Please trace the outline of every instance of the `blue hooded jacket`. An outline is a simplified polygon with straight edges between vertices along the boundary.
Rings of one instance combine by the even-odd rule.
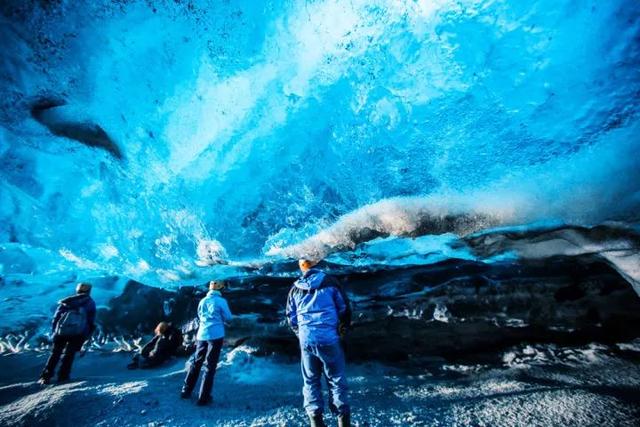
[[[232,320],[232,314],[225,298],[223,298],[220,292],[215,290],[209,290],[205,298],[200,301],[198,308],[199,328],[197,334],[196,339],[202,341],[219,339],[225,336],[224,322]]]
[[[322,345],[336,343],[339,339],[339,326],[349,326],[351,315],[349,300],[336,279],[317,269],[310,269],[299,279],[295,282],[290,291],[287,301],[286,314],[289,325],[294,332],[298,335],[301,345],[311,344]]]

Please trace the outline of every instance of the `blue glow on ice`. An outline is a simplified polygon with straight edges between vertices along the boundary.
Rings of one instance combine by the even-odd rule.
[[[592,225],[606,220],[637,221],[640,204],[640,126],[638,102],[640,91],[640,3],[635,1],[559,0],[549,1],[463,0],[413,1],[330,0],[286,3],[195,1],[192,8],[171,2],[155,9],[142,1],[119,5],[101,0],[79,8],[66,3],[28,10],[27,19],[7,5],[0,27],[0,242],[15,242],[0,251],[0,265],[5,273],[37,273],[48,262],[53,270],[68,265],[86,271],[96,270],[169,282],[193,279],[198,248],[224,260],[298,255],[302,251],[329,252],[355,248],[354,234],[366,229],[378,230],[374,237],[419,235],[421,217],[473,214],[466,228],[445,231],[465,234],[496,226],[514,226],[543,220]],[[28,113],[32,102],[43,95],[61,98],[67,103],[50,114],[55,123],[81,121],[99,124],[120,148],[124,160],[115,159],[110,153],[52,133]],[[51,257],[31,269],[14,260],[16,245],[36,258],[46,251]]]

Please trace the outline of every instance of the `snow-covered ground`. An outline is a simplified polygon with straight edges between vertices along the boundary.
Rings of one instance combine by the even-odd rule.
[[[436,369],[408,372],[380,364],[350,365],[354,426],[636,426],[640,420],[640,355],[634,343],[609,347],[594,345],[576,349],[535,346],[524,346],[505,353],[503,367],[444,365]],[[45,359],[43,354],[25,353],[0,357],[0,426],[298,426],[307,423],[301,404],[299,368],[297,364],[265,358],[255,358],[243,351],[234,351],[223,357],[214,388],[214,405],[202,408],[179,398],[184,360],[178,359],[160,369],[128,371],[124,368],[129,357],[122,353],[90,353],[76,361],[73,381],[64,385],[39,386],[34,382]],[[336,422],[327,415],[329,424]]]

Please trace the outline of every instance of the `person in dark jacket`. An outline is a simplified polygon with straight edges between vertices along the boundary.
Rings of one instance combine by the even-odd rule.
[[[52,324],[53,346],[51,354],[41,374],[39,382],[43,384],[49,384],[58,363],[62,357],[61,365],[58,372],[58,382],[68,381],[75,354],[81,349],[83,344],[95,329],[96,304],[90,296],[92,286],[88,283],[79,283],[76,288],[76,294],[60,301],[54,316]]]
[[[197,312],[199,322],[199,326],[196,338],[197,342],[195,354],[190,359],[187,372],[181,394],[181,398],[186,399],[190,398],[192,392],[200,375],[200,371],[204,367],[203,377],[200,386],[197,403],[198,406],[209,405],[212,401],[211,393],[215,374],[225,335],[225,322],[229,322],[233,317],[226,300],[220,292],[226,287],[226,282],[219,280],[209,282],[209,292],[199,303]]]
[[[330,408],[338,417],[338,426],[343,427],[350,427],[350,407],[348,401],[348,391],[345,370],[345,360],[340,338],[345,333],[351,322],[351,313],[349,301],[337,279],[313,267],[317,263],[308,259],[300,259],[299,265],[303,275],[293,285],[289,293],[286,306],[287,320],[291,328],[298,337],[301,350],[301,364],[303,379],[303,393],[304,405],[312,427],[324,427],[323,414],[323,401],[321,387],[323,373],[326,378],[331,394]]]
[[[127,366],[129,369],[146,368],[151,368],[159,366],[175,354],[178,349],[182,344],[183,339],[182,334],[177,328],[173,327],[170,323],[164,322],[160,322],[156,327],[154,331],[155,335],[133,358],[132,362]]]

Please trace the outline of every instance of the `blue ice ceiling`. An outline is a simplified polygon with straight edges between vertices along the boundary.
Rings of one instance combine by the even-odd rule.
[[[321,247],[322,255],[367,240],[368,234],[406,236],[451,232],[462,235],[491,227],[546,221],[590,225],[610,220],[636,222],[640,205],[640,126],[638,100],[640,92],[640,3],[633,1],[472,1],[200,1],[101,1],[89,2],[3,2],[0,40],[0,242],[12,243],[11,261],[2,263],[5,272],[33,272],[44,259],[83,269],[95,269],[137,277],[159,273],[166,280],[180,280],[193,274],[194,260],[208,249],[224,260],[296,255]],[[465,218],[448,229],[425,227],[425,219],[449,216]]]

